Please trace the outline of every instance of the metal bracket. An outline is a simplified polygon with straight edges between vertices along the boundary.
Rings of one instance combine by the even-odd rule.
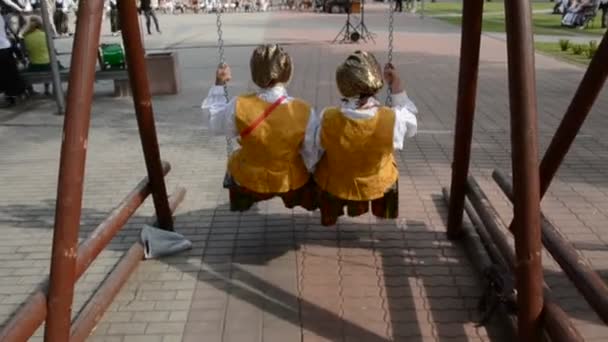
[[[479,301],[478,308],[481,314],[481,318],[477,324],[477,327],[483,326],[487,324],[500,304],[504,305],[509,313],[515,313],[517,309],[516,300],[517,293],[515,287],[515,282],[509,271],[503,269],[496,265],[492,265],[484,270],[483,275],[487,283],[483,294]]]

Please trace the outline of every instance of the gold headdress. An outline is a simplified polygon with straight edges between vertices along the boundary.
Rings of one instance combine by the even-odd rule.
[[[278,44],[269,44],[265,45],[261,45],[254,50],[250,62],[250,67],[252,79],[255,84],[263,89],[278,83],[288,83],[291,78],[292,72],[292,62],[290,57]]]
[[[339,90],[343,97],[373,96],[382,88],[384,84],[381,67],[375,58],[373,54],[363,51],[357,51],[349,56],[337,69],[336,74],[336,81]]]

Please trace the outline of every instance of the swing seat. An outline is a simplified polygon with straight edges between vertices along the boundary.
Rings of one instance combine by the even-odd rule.
[[[223,188],[225,189],[229,189],[234,187],[237,185],[232,176],[227,172],[226,172],[224,177],[223,184]]]
[[[318,206],[321,212],[321,225],[326,226],[332,226],[336,225],[339,218],[343,216],[355,217],[360,216],[369,212],[371,207],[371,213],[376,217],[382,219],[394,219],[398,218],[399,199],[398,192],[398,183],[396,183],[386,191],[383,197],[368,201],[361,201],[345,200],[337,197],[327,192],[317,189],[316,200]]]
[[[238,185],[227,172],[224,179],[224,188],[228,189],[230,200],[230,210],[240,212],[248,211],[258,202],[269,200],[275,197],[280,197],[285,207],[291,209],[299,206],[309,211],[318,210],[318,206],[316,186],[312,178],[303,186],[297,189],[284,193],[258,193]]]

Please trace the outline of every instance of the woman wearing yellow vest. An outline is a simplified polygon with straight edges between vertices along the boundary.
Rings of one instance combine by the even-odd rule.
[[[349,216],[359,216],[369,211],[370,201],[373,215],[380,218],[396,218],[398,214],[398,171],[393,154],[394,149],[402,150],[405,137],[413,137],[417,130],[417,109],[402,88],[399,76],[391,64],[385,65],[384,76],[392,91],[391,97],[393,106],[389,108],[381,105],[374,97],[384,84],[382,72],[379,64],[371,53],[358,51],[349,56],[338,68],[336,72],[337,87],[344,98],[340,107],[330,107],[321,112],[321,115],[310,120],[305,141],[305,161],[309,170],[314,173],[314,178],[318,188],[318,204],[321,210],[321,224],[327,226],[336,224],[338,217],[343,216],[345,206]]]
[[[285,86],[292,77],[292,62],[290,57],[279,45],[261,45],[254,50],[250,60],[250,69],[253,82],[260,88],[258,92],[239,96],[228,101],[225,97],[223,88],[231,78],[230,68],[226,65],[220,66],[217,71],[215,87],[212,87],[202,105],[203,110],[208,112],[208,127],[213,134],[224,134],[231,139],[236,138],[239,146],[229,156],[226,179],[223,184],[230,191],[230,207],[232,211],[244,211],[250,209],[254,203],[277,196],[281,197],[286,207],[292,208],[298,205],[310,210],[316,209],[314,198],[314,184],[300,154],[309,118],[314,116],[313,109],[304,101],[288,96]]]

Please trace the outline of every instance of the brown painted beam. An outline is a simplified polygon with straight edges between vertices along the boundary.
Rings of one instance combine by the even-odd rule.
[[[450,193],[452,194],[449,205],[447,232],[448,238],[455,239],[462,235],[461,230],[464,206],[466,181],[469,169],[477,88],[480,47],[483,9],[484,0],[463,0],[463,11],[460,58],[458,90],[456,113],[451,185]]]
[[[536,87],[535,74],[534,47],[532,27],[531,5],[529,0],[505,1],[505,16],[507,39],[508,75],[511,122],[511,141],[514,195],[514,220],[517,224],[515,236],[516,264],[516,278],[518,293],[518,326],[519,340],[523,342],[532,342],[539,341],[541,337],[541,314],[543,306],[543,278],[540,229],[540,197],[539,186]]]
[[[104,313],[111,304],[113,300],[129,277],[134,271],[144,256],[144,249],[140,242],[135,242],[110,274],[87,303],[73,324],[70,342],[83,342],[88,338],[90,333],[102,318]],[[180,188],[169,198],[169,205],[172,213],[183,200],[186,192],[185,188]]]
[[[78,253],[76,265],[76,279],[79,279],[82,274],[87,270],[90,265],[128,221],[145,200],[151,192],[150,182],[148,177],[144,177],[137,185],[121,202],[117,208],[110,214],[108,218],[97,227],[78,248]],[[171,169],[170,164],[163,161],[162,170],[164,177]]]
[[[588,265],[587,261],[578,254],[573,246],[562,237],[557,230],[541,213],[542,242],[545,247],[554,258],[568,277],[581,293],[587,302],[604,322],[608,324],[608,288],[601,277]],[[512,187],[507,177],[496,169],[493,173],[493,178],[502,190],[509,200],[513,201],[513,192]]]
[[[467,194],[473,208],[483,223],[489,238],[490,238],[500,252],[508,268],[513,272],[515,272],[515,266],[517,262],[516,255],[502,231],[500,215],[494,208],[474,177],[470,176],[467,181]]]
[[[605,83],[608,76],[608,31],[604,36],[599,46],[596,54],[592,59],[582,80],[554,136],[540,164],[540,196],[543,197],[550,185],[558,169],[579,132],[584,122],[591,110]]]
[[[74,327],[72,331],[70,342],[83,342],[88,338],[90,333],[102,317],[107,308],[111,303],[129,277],[136,269],[144,255],[144,249],[141,242],[137,241],[129,249],[87,303],[82,312],[74,323]]]
[[[129,76],[140,137],[144,154],[145,162],[151,187],[154,204],[160,228],[173,231],[173,220],[168,201],[166,187],[162,173],[160,152],[157,137],[146,65],[145,58],[145,53],[141,39],[138,13],[135,1],[118,1],[119,18],[125,50]]]
[[[507,262],[511,272],[516,273],[518,260],[516,255],[508,243],[507,237],[504,232],[506,232],[506,226],[493,206],[479,185],[473,177],[469,177],[467,185],[467,193],[472,205],[482,222],[487,234],[480,234],[481,238],[491,237],[492,241],[497,247],[503,257]],[[552,298],[550,289],[543,281],[541,284],[541,293],[543,300],[542,314],[540,318],[539,330],[542,326],[553,342],[580,342],[584,341],[582,337],[573,324],[565,312],[555,302]],[[523,339],[518,339],[518,341],[528,341]],[[518,311],[522,309],[518,304]],[[518,290],[518,303],[520,293]],[[519,328],[517,332],[521,335]],[[541,339],[533,341],[541,341]]]
[[[0,334],[0,341],[5,342],[19,342],[28,341],[44,321],[47,314],[47,310],[48,276],[34,293],[30,295],[26,301],[6,324]]]
[[[48,342],[68,342],[75,280],[75,270],[82,201],[87,144],[96,67],[103,7],[103,0],[83,1],[78,9],[78,18],[73,46],[73,52],[70,69],[79,71],[70,73],[66,111],[64,122],[59,171],[56,209],[50,272],[50,280],[47,307],[48,314],[44,340]]]
[[[608,32],[604,36],[596,54],[591,61],[589,66],[555,134],[539,166],[540,188],[540,194],[542,200],[560,166],[579,132],[605,83],[608,76],[608,63],[604,63],[608,58]],[[509,226],[509,230],[513,231],[513,221]]]
[[[99,254],[145,200],[150,193],[149,183],[146,176],[121,202],[105,220],[98,225],[95,229],[79,247],[76,259],[76,267],[75,280],[77,281],[86,270],[90,264]],[[47,313],[46,305],[49,281],[48,276],[19,310],[6,324],[0,334],[0,341],[7,342],[19,342],[28,340],[45,320]],[[169,163],[164,163],[163,172],[168,173],[170,169]]]
[[[490,236],[483,222],[468,199],[465,199],[465,204],[464,208],[470,220],[473,228],[463,225],[463,237],[461,241],[469,259],[481,276],[485,270],[493,265],[498,265],[501,269],[508,270],[509,268],[502,254]],[[506,340],[516,340],[517,324],[515,316],[511,315],[503,305],[499,305],[497,313],[500,315],[496,318],[506,325],[509,336],[501,336]],[[442,190],[443,197],[448,206],[450,195],[448,189],[445,186]],[[486,281],[483,277],[481,280]]]

